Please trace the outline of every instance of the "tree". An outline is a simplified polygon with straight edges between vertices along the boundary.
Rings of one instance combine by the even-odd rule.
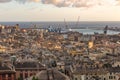
[[[32,80],[36,80],[34,76],[33,76]]]
[[[36,80],[39,80],[37,77]]]
[[[19,80],[23,80],[20,76],[18,79]]]
[[[107,63],[102,66],[105,68],[111,68],[113,66],[109,63]]]
[[[33,76],[32,80],[40,80],[37,78],[34,77],[36,76]]]

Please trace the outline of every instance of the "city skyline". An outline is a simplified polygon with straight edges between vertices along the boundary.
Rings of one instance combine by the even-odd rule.
[[[120,0],[0,0],[0,8],[1,6],[0,13],[0,21],[63,21],[64,19],[64,18],[68,21],[76,21],[78,16],[80,16],[80,21],[120,21],[120,4]]]

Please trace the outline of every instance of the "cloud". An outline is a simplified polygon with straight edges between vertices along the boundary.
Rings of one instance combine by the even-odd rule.
[[[24,3],[31,2],[40,2],[42,0],[14,0],[20,3]]]
[[[0,0],[0,3],[3,3],[13,1],[11,0]]]
[[[50,4],[54,5],[58,7],[66,7],[70,6],[71,3],[66,0],[67,1],[63,0],[41,0],[41,3],[44,4]]]
[[[53,5],[57,7],[91,7],[97,5],[110,5],[110,6],[114,5],[118,5],[119,4],[120,6],[120,0],[0,0],[0,3],[14,1],[21,3],[24,3],[22,4],[32,2],[36,3],[47,4]]]
[[[14,0],[17,2],[21,3],[32,2],[34,0]]]
[[[120,6],[120,0],[116,0],[118,6],[119,4]]]
[[[101,6],[109,5],[110,6],[115,6],[119,4],[120,6],[120,0],[41,0],[42,5],[43,4],[51,4],[58,7],[71,7],[69,6],[76,7],[90,7],[98,5]],[[37,0],[32,0],[35,1]],[[39,1],[40,1],[40,0],[39,0]]]
[[[98,0],[41,0],[41,3],[46,4],[50,4],[54,5],[58,7],[71,7],[69,6],[74,7],[88,7],[96,5],[98,5]]]

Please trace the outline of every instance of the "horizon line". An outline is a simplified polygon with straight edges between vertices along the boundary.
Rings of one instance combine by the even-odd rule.
[[[1,22],[65,22],[63,21],[0,21]],[[105,20],[101,21],[89,21],[81,20],[83,21],[79,21],[79,22],[120,22],[120,21],[105,21],[107,20],[103,21]],[[78,21],[67,21],[68,22],[78,22]]]

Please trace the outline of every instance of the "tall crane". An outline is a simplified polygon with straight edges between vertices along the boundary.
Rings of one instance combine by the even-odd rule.
[[[104,34],[107,34],[108,26],[107,24],[104,29]]]
[[[68,26],[64,17],[65,28],[68,29]]]
[[[76,26],[75,26],[77,29],[79,21],[80,17],[79,15],[76,23]]]

